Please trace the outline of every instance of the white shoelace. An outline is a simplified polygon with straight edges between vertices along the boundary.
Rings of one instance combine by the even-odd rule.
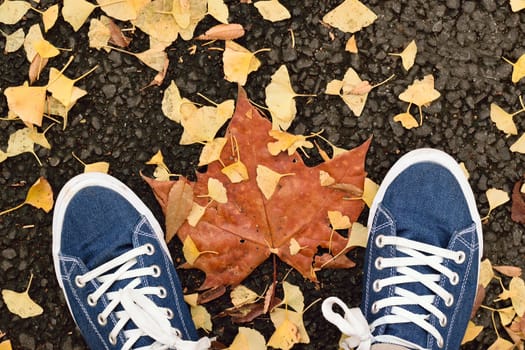
[[[345,336],[340,347],[346,350],[357,348],[359,350],[369,350],[372,343],[387,343],[400,345],[412,349],[423,349],[418,345],[403,339],[394,336],[386,335],[373,336],[372,333],[375,328],[383,325],[404,323],[417,325],[435,338],[438,346],[442,347],[444,341],[442,336],[436,328],[427,321],[431,315],[435,315],[443,328],[447,323],[447,319],[444,313],[433,305],[436,296],[444,300],[446,306],[450,307],[454,302],[453,295],[439,285],[441,275],[446,276],[453,285],[459,283],[459,275],[442,264],[447,259],[453,260],[457,263],[462,263],[465,259],[465,253],[460,251],[454,251],[399,237],[377,236],[375,244],[379,247],[390,245],[407,256],[390,258],[379,257],[373,262],[376,269],[391,268],[396,268],[397,275],[380,280],[373,281],[372,287],[376,293],[384,287],[394,285],[394,296],[378,300],[372,304],[372,312],[375,313],[384,308],[392,307],[391,314],[378,318],[370,326],[359,308],[349,309],[339,298],[333,297],[328,298],[323,302],[322,311],[325,318],[338,327]],[[405,283],[421,283],[435,294],[425,295],[419,295],[396,285]],[[428,314],[418,314],[408,311],[402,306],[417,305],[426,310]],[[431,274],[423,274],[412,268],[414,266],[428,266],[439,273]],[[338,305],[343,311],[343,316],[333,311],[333,304]]]
[[[98,321],[101,326],[106,326],[107,318],[114,312],[118,321],[109,334],[109,343],[116,344],[119,333],[123,331],[126,341],[121,350],[129,350],[143,336],[148,336],[154,339],[155,343],[150,346],[137,348],[141,350],[151,349],[160,350],[168,349],[185,350],[207,350],[211,345],[210,339],[205,337],[195,341],[189,341],[181,339],[181,333],[178,329],[171,327],[169,319],[174,316],[171,310],[157,306],[147,295],[155,295],[162,298],[166,296],[166,290],[162,287],[151,287],[135,288],[141,284],[140,276],[160,276],[160,268],[156,266],[131,269],[137,262],[137,257],[144,254],[149,255],[154,254],[154,246],[147,244],[131,250],[126,253],[111,260],[83,275],[77,276],[75,280],[77,286],[82,287],[88,282],[94,279],[101,283],[100,287],[94,292],[88,296],[88,304],[94,306],[105,293],[110,302],[98,316]],[[125,287],[117,291],[107,292],[116,281],[133,278]],[[136,325],[136,329],[122,330],[130,319]],[[122,310],[114,311],[120,303]],[[112,273],[106,272],[118,268]]]

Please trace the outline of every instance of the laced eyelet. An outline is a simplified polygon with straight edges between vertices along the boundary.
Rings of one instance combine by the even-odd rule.
[[[97,320],[99,324],[99,325],[104,326],[107,324],[107,319],[102,316],[102,314],[100,314],[97,316]]]
[[[453,285],[457,285],[459,282],[459,275],[456,273],[455,272],[450,280],[450,283]]]
[[[78,288],[84,288],[86,284],[80,280],[81,276],[82,275],[77,275],[75,278],[75,283]]]
[[[374,315],[375,314],[379,311],[379,308],[376,302],[374,302],[371,307],[371,311]]]
[[[465,260],[466,256],[464,251],[458,251],[458,254],[455,260],[456,263],[458,264],[462,264]]]
[[[382,291],[381,290],[382,288],[380,284],[380,280],[375,280],[372,285],[373,290],[376,292]]]
[[[384,247],[384,243],[383,240],[384,236],[382,235],[378,235],[375,240],[375,242],[376,246],[380,248]]]
[[[376,259],[374,264],[376,269],[381,270],[382,270],[383,266],[382,268],[382,259],[383,258],[380,257],[376,258]]]
[[[167,296],[167,292],[165,288],[164,287],[160,287],[158,296],[163,299]]]
[[[155,249],[153,245],[149,243],[145,245],[147,250],[146,254],[149,255],[153,255],[155,253]]]
[[[166,309],[166,312],[168,319],[173,319],[174,315],[173,311],[170,309]]]
[[[87,298],[87,302],[89,306],[93,307],[96,306],[97,302],[94,298],[92,294],[89,294]]]
[[[437,342],[437,344],[439,348],[443,348],[444,344],[444,343],[443,339],[438,339]]]
[[[448,321],[447,322],[447,317],[445,316],[439,320],[439,323],[441,327],[445,327],[446,326]]]
[[[175,335],[179,337],[182,337],[182,334],[180,330],[175,328],[174,331]]]
[[[451,307],[454,303],[454,297],[451,295],[449,295],[445,300],[445,304],[447,307]]]
[[[117,343],[117,338],[114,336],[110,334],[108,338],[110,343],[113,345],[116,345]]]
[[[159,266],[158,265],[154,265],[152,266],[153,272],[152,276],[155,277],[159,277],[161,274],[161,270]]]

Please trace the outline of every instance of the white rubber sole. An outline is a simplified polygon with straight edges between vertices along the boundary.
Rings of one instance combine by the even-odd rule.
[[[483,247],[482,226],[480,217],[477,209],[474,195],[466,177],[463,171],[455,159],[446,153],[436,149],[426,148],[422,148],[410,152],[401,157],[392,167],[387,173],[378,190],[371,207],[367,225],[370,230],[379,203],[381,203],[385,194],[386,190],[389,186],[399,174],[412,165],[423,162],[429,162],[438,164],[449,170],[455,178],[459,185],[466,199],[471,216],[476,225],[480,250],[479,259],[483,253]]]
[[[72,198],[81,190],[87,187],[96,186],[110,189],[120,194],[130,202],[140,214],[144,215],[148,220],[159,240],[168,257],[171,259],[168,248],[165,242],[163,230],[151,211],[131,189],[117,179],[109,175],[102,173],[85,173],[76,176],[67,182],[61,190],[55,203],[52,230],[53,239],[52,248],[53,260],[57,279],[61,288],[64,289],[60,269],[59,253],[61,246],[61,239],[62,227],[66,210]]]

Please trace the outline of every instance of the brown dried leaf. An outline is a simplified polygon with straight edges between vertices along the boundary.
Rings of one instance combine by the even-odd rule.
[[[512,200],[511,217],[513,221],[520,223],[525,224],[525,201],[524,196],[520,189],[521,189],[524,180],[520,180],[514,184],[512,195]]]
[[[242,25],[234,23],[230,24],[222,24],[214,26],[209,29],[203,34],[196,37],[195,39],[200,40],[233,40],[241,37],[245,35],[245,31]]]
[[[43,70],[47,64],[49,59],[47,58],[43,58],[37,53],[34,58],[30,65],[28,75],[30,84],[34,83],[35,81],[39,79],[40,74]]]
[[[168,200],[166,210],[166,242],[169,243],[176,234],[177,231],[186,219],[190,212],[193,204],[193,191],[191,186],[186,181],[177,181],[171,188],[168,196]]]
[[[520,277],[522,273],[522,269],[520,267],[514,266],[493,266],[493,269],[506,276],[511,277]]]

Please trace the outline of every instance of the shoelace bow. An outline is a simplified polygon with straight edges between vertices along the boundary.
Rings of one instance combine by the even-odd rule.
[[[446,306],[452,306],[454,300],[452,294],[438,284],[442,275],[446,276],[452,284],[457,284],[459,280],[459,275],[443,265],[444,259],[451,259],[458,263],[463,263],[465,256],[464,252],[450,250],[399,237],[392,237],[378,236],[375,243],[379,247],[386,245],[391,245],[407,256],[390,258],[379,257],[374,263],[377,269],[389,268],[394,267],[398,273],[392,277],[374,281],[371,287],[377,292],[387,286],[394,285],[394,296],[378,300],[372,304],[372,312],[375,313],[384,308],[392,307],[390,314],[379,318],[369,325],[360,308],[348,308],[339,298],[333,297],[328,298],[323,302],[322,311],[325,318],[338,327],[345,336],[340,347],[346,350],[357,348],[359,350],[369,350],[373,343],[388,343],[400,345],[412,349],[423,349],[418,345],[403,339],[394,336],[384,335],[373,336],[372,333],[375,328],[383,325],[405,323],[413,323],[435,337],[438,346],[442,347],[444,341],[442,336],[439,332],[428,320],[431,315],[435,315],[443,328],[447,322],[446,315],[433,304],[436,296],[444,300]],[[435,294],[425,295],[419,295],[396,285],[406,283],[421,283]],[[422,274],[411,267],[415,266],[428,266],[439,273],[431,274]],[[402,306],[417,305],[426,310],[428,314],[417,314],[409,311]],[[338,305],[343,311],[343,316],[333,311],[333,304]]]
[[[96,278],[101,284],[97,290],[88,296],[88,304],[95,305],[105,293],[110,302],[98,316],[98,321],[101,325],[105,325],[110,314],[114,312],[118,321],[109,335],[110,342],[116,344],[119,333],[123,330],[126,341],[121,350],[130,350],[140,337],[147,336],[156,341],[150,346],[138,348],[137,350],[153,349],[158,350],[170,349],[183,350],[207,350],[211,345],[210,339],[205,337],[195,341],[182,340],[179,329],[171,327],[170,318],[174,316],[171,310],[157,306],[147,295],[156,295],[163,298],[166,294],[166,290],[162,287],[149,287],[137,288],[141,283],[140,276],[158,276],[160,269],[156,266],[131,269],[137,262],[137,257],[144,254],[149,255],[153,254],[154,247],[148,244],[131,250],[124,254],[111,260],[81,276],[75,277],[77,285],[82,286]],[[125,287],[116,291],[108,291],[117,280],[133,279]],[[122,330],[130,320],[136,325],[136,329]],[[120,303],[122,310],[114,311]],[[112,274],[106,272],[118,268]]]

